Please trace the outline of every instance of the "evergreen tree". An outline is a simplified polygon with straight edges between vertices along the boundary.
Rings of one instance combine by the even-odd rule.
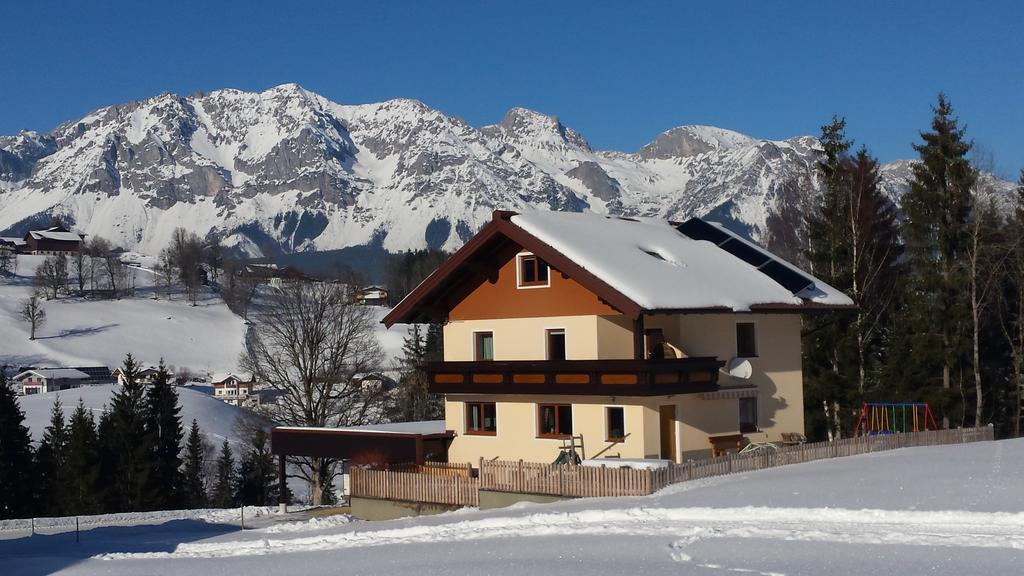
[[[902,206],[905,217],[903,231],[906,246],[908,270],[906,298],[906,318],[902,324],[912,334],[907,339],[913,353],[897,361],[911,361],[923,366],[927,377],[917,382],[904,382],[906,391],[918,400],[931,400],[941,413],[943,425],[948,427],[952,416],[962,414],[961,396],[963,380],[971,371],[966,359],[969,342],[970,308],[965,288],[969,283],[966,259],[970,247],[969,218],[972,208],[972,190],[977,174],[966,157],[971,148],[948,100],[940,93],[929,131],[921,133],[922,143],[913,145],[920,156],[920,162],[914,165],[910,189],[904,196]],[[954,378],[959,391],[952,391]]]
[[[28,428],[24,424],[24,415],[19,406],[13,389],[7,385],[5,378],[0,371],[0,519],[23,518],[33,515],[33,496],[37,483],[33,452]]]
[[[186,442],[183,481],[184,504],[188,509],[203,508],[208,505],[208,499],[205,488],[205,464],[206,442],[201,433],[197,421],[193,419],[189,434]]]
[[[234,459],[229,443],[226,439],[222,444],[221,453],[217,460],[217,476],[213,490],[211,501],[212,506],[219,508],[233,507],[234,503],[233,493],[236,486],[236,475]]]
[[[178,509],[184,505],[183,486],[180,454],[182,446],[183,432],[177,393],[171,381],[171,377],[161,359],[154,382],[146,389],[145,412],[145,431],[152,450],[151,460],[152,467],[147,477],[147,493],[148,507],[155,510]]]
[[[82,515],[100,513],[100,502],[98,496],[99,486],[98,482],[100,470],[98,441],[95,423],[91,412],[87,410],[80,398],[79,404],[71,415],[68,432],[66,472],[62,477],[62,493],[65,513],[71,515]]]
[[[148,502],[145,496],[148,477],[154,467],[152,443],[146,431],[146,407],[144,386],[139,380],[140,367],[129,353],[122,366],[123,384],[113,396],[110,411],[104,414],[100,424],[100,443],[103,452],[101,458],[103,466],[102,481],[107,488],[107,511],[129,512],[143,510]]]
[[[266,432],[262,427],[257,427],[249,441],[249,446],[240,463],[235,499],[241,505],[272,505],[277,503],[278,493],[273,454],[270,453],[269,441]]]
[[[427,343],[419,324],[413,324],[404,340],[402,352],[402,356],[399,360],[401,374],[392,417],[397,421],[419,421],[439,418],[443,413],[443,403],[439,395],[431,393],[428,387],[429,383],[424,366],[429,357]]]
[[[51,411],[51,417],[50,422],[46,428],[40,445],[36,453],[37,467],[39,476],[37,512],[50,516],[58,516],[63,515],[62,492],[66,472],[68,435],[61,401],[59,395],[55,399]]]
[[[897,263],[902,253],[895,207],[879,186],[878,161],[863,147],[851,157],[848,152],[852,143],[845,136],[845,120],[833,117],[832,123],[822,127],[823,155],[817,166],[824,190],[818,205],[807,212],[804,225],[809,265],[819,277],[849,295],[858,307],[856,312],[841,317],[807,317],[804,342],[807,420],[816,437],[827,430],[832,437],[852,432],[857,407],[865,400],[883,393],[880,375],[896,295]]]

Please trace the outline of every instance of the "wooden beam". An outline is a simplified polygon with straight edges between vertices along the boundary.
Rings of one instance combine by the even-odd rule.
[[[642,360],[645,358],[644,335],[645,337],[644,314],[640,314],[633,320],[633,333],[634,355],[634,360]]]

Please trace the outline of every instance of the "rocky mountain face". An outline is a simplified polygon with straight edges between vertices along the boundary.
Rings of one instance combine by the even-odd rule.
[[[0,235],[18,234],[57,215],[89,234],[103,236],[127,248],[154,253],[165,245],[176,226],[223,238],[224,243],[250,255],[268,247],[289,253],[370,245],[393,251],[426,247],[457,248],[498,209],[550,209],[678,218],[707,214],[759,239],[770,240],[769,223],[793,206],[798,196],[816,192],[816,139],[806,136],[783,141],[757,140],[729,130],[703,126],[683,126],[667,131],[635,153],[594,150],[583,136],[554,117],[519,108],[511,110],[499,123],[477,129],[414,100],[402,99],[367,105],[340,105],[292,84],[257,93],[226,90],[188,97],[166,94],[144,101],[103,108],[44,135],[31,132],[0,138]],[[896,162],[882,170],[886,187],[897,197],[905,187],[910,165]]]

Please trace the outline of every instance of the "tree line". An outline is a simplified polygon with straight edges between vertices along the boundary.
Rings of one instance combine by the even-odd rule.
[[[162,361],[152,384],[144,385],[138,377],[141,368],[129,353],[123,364],[123,381],[98,419],[80,400],[67,419],[59,396],[55,399],[50,418],[38,446],[34,448],[14,391],[0,373],[0,487],[0,518],[79,515],[157,510],[277,504],[278,494],[276,471],[266,429],[259,423],[247,425],[245,449],[238,461],[225,439],[217,455],[194,419],[185,438],[177,392]]]
[[[972,149],[973,145],[947,97],[939,94],[929,129],[920,132],[909,188],[897,204],[880,186],[879,163],[864,146],[853,152],[853,142],[846,136],[846,119],[835,118],[821,129],[822,154],[817,169],[824,194],[807,210],[803,220],[800,257],[816,276],[849,294],[858,307],[854,313],[837,316],[806,316],[804,324],[805,407],[808,431],[817,438],[850,435],[862,402],[928,402],[944,427],[994,424],[1001,435],[1019,435],[1024,367],[1024,170],[1014,195],[1001,198]]]

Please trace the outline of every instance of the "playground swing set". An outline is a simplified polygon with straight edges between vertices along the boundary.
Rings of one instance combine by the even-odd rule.
[[[864,403],[854,431],[854,436],[866,435],[871,436],[910,432],[916,432],[939,429],[927,403]]]

